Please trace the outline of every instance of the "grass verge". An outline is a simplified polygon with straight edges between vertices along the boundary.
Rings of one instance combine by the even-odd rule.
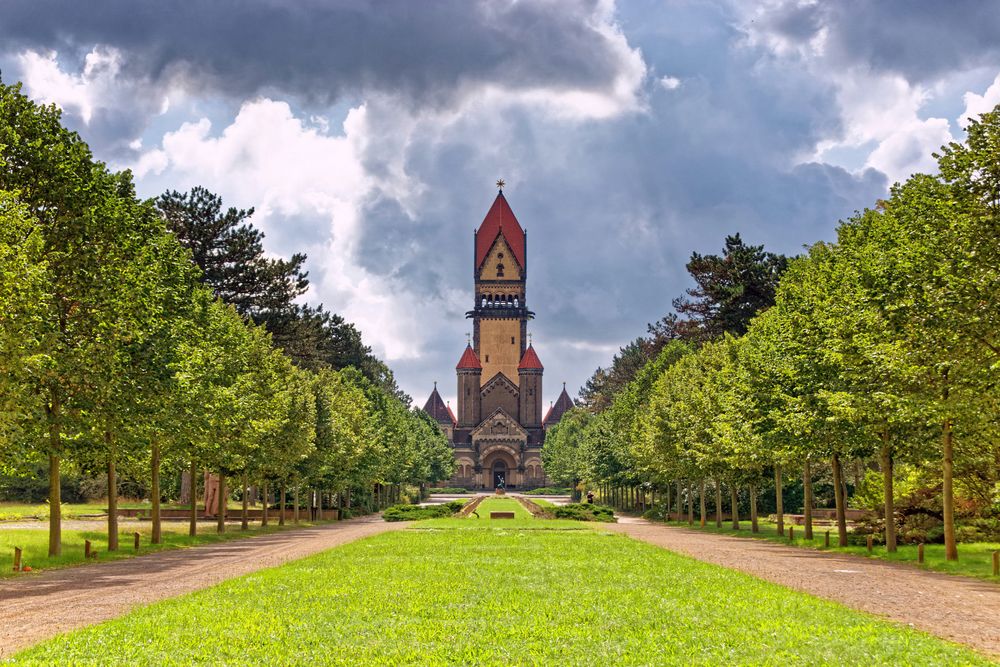
[[[760,533],[751,532],[749,521],[741,521],[741,529],[735,532],[727,521],[718,529],[713,520],[703,528],[699,527],[696,519],[693,529],[746,538],[763,539],[791,546],[824,550],[910,564],[916,567],[1000,583],[1000,577],[992,577],[992,552],[1000,549],[1000,543],[963,543],[958,545],[959,557],[958,562],[945,560],[944,544],[925,544],[925,561],[923,565],[918,564],[918,545],[899,545],[896,553],[889,553],[884,546],[874,546],[872,553],[868,554],[866,546],[854,546],[836,547],[837,533],[835,528],[830,532],[831,548],[825,548],[825,526],[814,529],[813,540],[804,539],[804,526],[794,526],[794,541],[787,538],[787,523],[783,537],[777,534],[776,524],[766,521],[759,521]],[[687,521],[667,523],[687,528]]]
[[[40,504],[0,503],[0,522],[9,521],[32,520],[47,520],[49,516],[49,506],[45,503]],[[72,519],[97,515],[107,514],[107,501],[99,503],[78,503],[72,504],[66,503],[62,505],[61,514],[63,519]],[[119,503],[119,509],[151,509],[151,503],[147,501],[135,501],[122,499]],[[180,509],[187,510],[191,506],[172,503],[165,503],[160,506],[164,509]],[[232,500],[227,507],[233,510],[241,509],[241,503]],[[0,529],[4,528],[0,523]]]
[[[312,525],[304,522],[296,525],[289,522],[283,528],[273,523],[266,528],[252,523],[247,531],[240,530],[239,526],[227,525],[227,532],[221,535],[216,532],[215,523],[200,523],[198,536],[192,537],[188,535],[188,524],[179,522],[162,522],[162,545],[150,545],[151,526],[148,521],[119,532],[120,547],[118,552],[107,552],[107,532],[104,524],[95,520],[95,530],[62,530],[63,554],[58,557],[48,557],[48,531],[40,529],[5,529],[0,526],[0,578],[31,576],[36,571],[85,564],[85,540],[90,540],[98,555],[88,562],[101,562],[121,559],[168,549],[182,548],[266,534]],[[23,550],[22,562],[32,568],[32,573],[13,572],[13,547],[19,547]],[[141,532],[140,549],[137,553],[133,548],[133,532]]]
[[[420,522],[419,528],[379,535],[276,568],[233,579],[215,587],[143,608],[113,621],[58,637],[14,657],[14,664],[273,664],[569,665],[620,664],[992,664],[979,655],[916,631],[745,575],[574,522],[526,520],[508,521],[442,519]]]

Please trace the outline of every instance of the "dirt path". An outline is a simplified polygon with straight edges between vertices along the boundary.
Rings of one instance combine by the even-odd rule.
[[[625,517],[617,524],[606,524],[601,527],[704,561],[735,569],[757,577],[915,627],[945,639],[961,643],[995,656],[1000,656],[1000,587],[989,582],[917,569],[910,566],[849,555],[784,546],[763,540],[733,537],[674,527],[652,524],[644,520]]]
[[[14,581],[0,581],[0,659],[8,657],[16,651],[60,633],[120,616],[135,607],[207,587],[231,578],[314,554],[363,537],[405,527],[407,522],[385,523],[378,516],[358,519],[185,549],[171,550],[119,561],[49,571]]]

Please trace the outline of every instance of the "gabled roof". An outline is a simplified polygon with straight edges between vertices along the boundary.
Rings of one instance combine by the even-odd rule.
[[[517,370],[543,370],[544,368],[539,358],[531,345],[529,345],[521,359]]]
[[[491,432],[498,419],[508,427],[508,435],[518,435],[522,437],[527,436],[527,431],[512,417],[501,407],[498,407],[477,426],[470,431],[471,436],[477,437],[489,428]],[[513,434],[509,433],[510,429],[516,432]]]
[[[446,424],[455,425],[456,421],[449,407],[447,407],[438,392],[435,382],[434,388],[423,408],[423,410],[439,423]]]
[[[484,396],[493,391],[497,386],[501,386],[507,389],[513,396],[519,396],[519,387],[510,380],[502,371],[498,371],[495,375],[482,385],[480,393]]]
[[[479,228],[476,235],[475,262],[476,270],[482,265],[498,236],[502,233],[516,260],[521,268],[525,268],[525,234],[513,213],[502,192],[499,192],[494,202]]]
[[[465,350],[456,367],[457,370],[464,369],[483,369],[479,359],[470,344]]]
[[[544,427],[556,424],[561,418],[565,412],[574,407],[575,404],[566,391],[565,383],[564,382],[562,391],[554,405],[551,406],[542,423]]]

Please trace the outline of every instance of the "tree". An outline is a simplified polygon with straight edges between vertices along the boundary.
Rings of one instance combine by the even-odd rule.
[[[784,256],[764,251],[763,246],[747,246],[738,234],[726,237],[722,256],[693,253],[686,267],[697,285],[685,291],[690,298],[680,297],[673,302],[676,311],[687,319],[676,323],[676,329],[685,338],[701,341],[717,338],[726,333],[742,336],[754,315],[773,304],[779,279],[787,266],[787,260]]]
[[[38,335],[45,361],[32,376],[33,389],[45,412],[45,437],[34,440],[49,459],[50,495],[49,555],[61,554],[60,464],[64,455],[73,453],[75,435],[86,429],[82,418],[95,399],[119,344],[134,334],[136,321],[133,311],[137,297],[132,280],[138,263],[142,263],[146,231],[141,206],[136,198],[129,173],[113,174],[93,158],[81,138],[62,127],[60,111],[54,106],[38,106],[20,93],[20,85],[6,86],[0,83],[0,190],[12,191],[36,222],[42,238],[47,298],[41,305],[45,313],[38,319]]]
[[[558,484],[570,486],[575,489],[586,473],[580,454],[580,449],[587,426],[591,418],[587,411],[579,407],[573,407],[565,413],[557,424],[548,428],[542,455],[542,459],[546,477]]]
[[[269,314],[286,312],[294,308],[294,300],[308,289],[307,275],[302,268],[307,256],[297,253],[287,260],[266,258],[263,246],[264,234],[246,222],[255,211],[230,208],[222,212],[222,198],[199,186],[186,193],[168,191],[157,199],[156,204],[168,227],[191,253],[195,262],[203,271],[201,279],[220,298],[232,305],[244,316],[263,318]]]
[[[47,270],[44,254],[44,237],[25,207],[10,193],[0,191],[0,469],[25,461],[32,453],[23,446],[26,442],[24,427],[39,418],[38,406],[31,396],[32,376],[45,363],[43,334],[46,303],[52,298],[48,293]]]

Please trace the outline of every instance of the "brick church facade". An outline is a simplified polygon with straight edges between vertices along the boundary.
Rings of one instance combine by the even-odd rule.
[[[439,424],[453,446],[456,460],[456,474],[446,485],[477,489],[492,489],[501,485],[510,489],[527,489],[546,485],[541,456],[546,428],[558,422],[564,412],[574,405],[564,387],[560,397],[543,416],[542,384],[544,368],[529,339],[528,323],[534,314],[527,306],[527,237],[501,190],[473,238],[475,307],[466,314],[472,321],[472,338],[457,363],[457,415],[442,400],[435,386],[424,408]]]

